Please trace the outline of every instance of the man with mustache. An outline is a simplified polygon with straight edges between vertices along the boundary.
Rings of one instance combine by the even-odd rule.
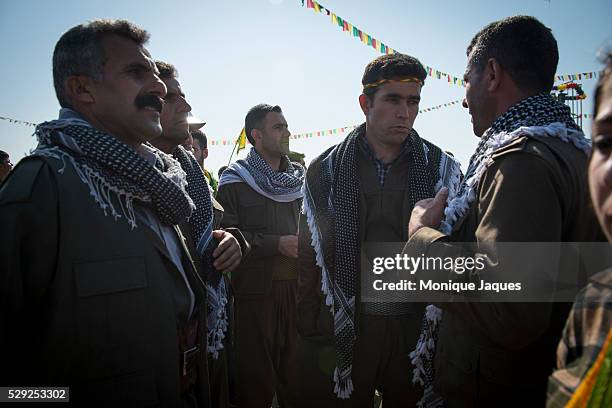
[[[218,199],[226,210],[221,225],[240,228],[251,247],[251,254],[232,275],[232,285],[235,295],[235,328],[236,393],[239,407],[270,407],[275,391],[280,406],[294,406],[293,388],[295,384],[295,347],[297,336],[295,321],[295,301],[297,269],[297,227],[304,171],[302,166],[288,159],[290,134],[287,123],[280,107],[262,104],[250,109],[245,118],[245,130],[247,138],[253,146],[245,160],[239,160],[231,165],[222,175],[219,185]]]
[[[2,361],[0,384],[8,385],[69,387],[70,401],[78,405],[131,406],[209,406],[209,397],[206,358],[206,287],[197,273],[177,225],[192,214],[193,203],[185,191],[185,174],[177,161],[147,143],[161,134],[160,115],[166,88],[148,51],[144,47],[150,34],[125,20],[97,20],[71,28],[57,41],[53,56],[54,85],[61,108],[59,119],[38,125],[36,132],[39,143],[32,155],[22,160],[0,190],[0,221],[11,238],[0,248],[0,357]]]
[[[445,192],[416,204],[409,225],[410,244],[426,249],[431,256],[477,256],[473,250],[432,244],[436,242],[475,242],[479,256],[486,256],[487,264],[483,270],[453,277],[462,281],[478,282],[501,276],[507,279],[542,278],[555,273],[542,289],[543,299],[550,299],[557,274],[568,264],[576,274],[585,263],[567,251],[523,259],[523,248],[547,248],[536,243],[593,242],[603,238],[588,203],[588,195],[585,177],[590,144],[572,118],[569,107],[559,102],[550,95],[559,57],[557,43],[550,29],[532,16],[514,16],[489,24],[476,34],[467,48],[466,93],[464,104],[472,118],[474,134],[481,139],[457,195],[447,205]],[[523,303],[518,296],[510,302],[477,302],[469,301],[437,304],[442,310],[431,309],[420,347],[419,364],[429,393],[428,400],[433,401],[437,393],[448,407],[486,407],[545,406],[547,378],[554,366],[555,351],[569,307],[563,303]],[[511,253],[501,243],[521,243],[531,243],[515,247]],[[446,221],[443,231],[436,230],[442,221]]]
[[[229,297],[229,283],[225,275],[233,271],[240,264],[242,255],[249,250],[248,244],[238,229],[230,228],[223,230],[219,229],[224,209],[212,196],[201,167],[192,155],[187,153],[182,144],[190,137],[188,118],[191,107],[186,100],[178,79],[178,72],[173,65],[160,61],[156,61],[159,76],[166,86],[167,90],[161,115],[162,135],[152,141],[152,144],[178,160],[187,175],[187,191],[196,207],[189,220],[179,224],[187,239],[187,243],[199,273],[206,284],[208,298],[207,321],[207,351],[209,367],[209,378],[212,406],[219,407],[229,406],[229,387],[227,353],[229,330],[231,323],[228,301]]]
[[[436,146],[421,138],[413,128],[426,75],[425,69],[415,57],[396,53],[376,58],[366,66],[362,81],[363,91],[359,98],[359,104],[365,116],[366,122],[349,134],[342,143],[327,150],[310,164],[305,185],[304,212],[300,220],[298,295],[298,329],[301,336],[298,350],[299,388],[298,401],[304,406],[329,406],[372,407],[376,389],[381,393],[384,407],[414,406],[420,395],[419,389],[412,384],[408,354],[417,342],[424,305],[416,303],[393,303],[385,300],[384,293],[373,303],[361,303],[359,297],[361,245],[370,242],[395,242],[407,239],[408,214],[418,200],[433,196],[442,186],[453,187],[460,177],[459,165]]]

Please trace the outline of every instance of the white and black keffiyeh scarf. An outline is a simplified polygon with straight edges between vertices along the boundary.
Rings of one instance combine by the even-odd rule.
[[[266,161],[258,154],[255,148],[251,148],[245,160],[239,160],[231,164],[223,173],[219,182],[219,188],[224,185],[239,182],[245,182],[254,190],[258,193],[268,198],[278,202],[291,202],[302,197],[301,191],[305,176],[305,170],[299,163],[291,162],[287,156],[283,156],[288,165],[286,171],[276,171],[270,167]]]
[[[154,167],[134,150],[114,137],[93,127],[70,109],[62,109],[59,119],[38,125],[35,131],[39,144],[31,155],[52,157],[62,161],[65,165],[59,170],[62,174],[67,161],[71,164],[82,181],[89,187],[91,195],[106,215],[108,211],[115,219],[124,218],[132,228],[137,227],[133,205],[134,199],[153,208],[162,223],[169,225],[175,225],[191,215],[193,203],[185,191],[186,184],[185,175],[178,162],[168,155],[158,152],[158,159]]]
[[[316,254],[316,263],[322,270],[321,286],[326,305],[330,307],[333,318],[336,354],[336,366],[333,376],[335,385],[334,392],[339,398],[348,399],[353,391],[351,376],[354,346],[357,330],[355,299],[357,291],[360,252],[359,233],[359,201],[360,187],[356,159],[356,146],[358,137],[365,137],[365,123],[348,135],[343,142],[327,150],[310,167],[304,187],[304,201],[303,208],[312,237],[312,245]],[[460,181],[460,168],[457,162],[434,145],[421,139],[413,129],[408,137],[411,144],[411,151],[406,157],[411,163],[407,179],[409,196],[412,206],[419,200],[432,197],[444,185],[454,192]]]
[[[588,155],[590,151],[590,142],[572,119],[569,107],[558,102],[548,94],[540,94],[525,99],[512,107],[497,119],[483,135],[474,154],[472,155],[466,175],[456,196],[450,200],[445,211],[445,218],[440,229],[449,236],[456,222],[467,215],[470,207],[476,198],[480,180],[488,167],[492,162],[491,158],[494,153],[521,137],[555,137],[567,143],[571,143],[578,149]],[[428,408],[444,406],[443,399],[433,391],[434,369],[434,356],[439,327],[443,314],[439,308],[429,304],[426,310],[420,337],[415,349],[410,355],[414,366],[413,381],[424,386],[425,392],[419,406]]]
[[[207,350],[214,359],[218,358],[219,352],[223,347],[223,340],[228,329],[227,302],[227,289],[224,281],[219,271],[214,268],[212,253],[215,247],[212,235],[214,220],[214,215],[211,194],[203,171],[192,154],[188,153],[181,145],[174,150],[173,155],[186,173],[187,181],[186,191],[194,202],[195,208],[189,220],[191,227],[191,236],[195,244],[197,253],[201,257],[204,269],[207,294]]]

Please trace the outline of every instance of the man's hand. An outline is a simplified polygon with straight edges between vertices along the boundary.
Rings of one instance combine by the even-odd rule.
[[[448,189],[445,187],[438,192],[434,198],[430,198],[418,201],[413,208],[410,219],[408,229],[408,238],[412,237],[420,228],[427,227],[438,228],[440,225],[444,217],[444,210],[446,206],[446,202],[448,197]]]
[[[280,237],[278,245],[278,249],[281,254],[291,258],[297,258],[298,256],[297,252],[298,252],[298,235],[286,235]]]
[[[240,245],[234,236],[228,232],[221,230],[215,230],[213,233],[213,237],[219,241],[219,246],[214,250],[212,255],[214,259],[213,266],[224,275],[231,272],[237,268],[241,261],[242,255]]]

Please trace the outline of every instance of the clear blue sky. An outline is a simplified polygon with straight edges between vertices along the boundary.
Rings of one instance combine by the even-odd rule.
[[[1,53],[0,76],[4,81],[4,97],[0,99],[0,115],[37,123],[57,117],[59,107],[53,91],[51,67],[52,50],[59,36],[72,26],[94,18],[127,18],[151,32],[149,49],[154,57],[172,63],[178,68],[183,89],[196,114],[208,122],[204,129],[210,139],[235,137],[242,127],[245,114],[250,107],[261,102],[281,105],[293,134],[361,123],[363,119],[357,100],[364,67],[378,53],[332,25],[328,17],[301,6],[301,0],[150,1],[134,0],[56,1],[0,0],[0,23]],[[608,0],[563,1],[559,0],[465,1],[351,0],[325,0],[322,4],[346,20],[397,50],[418,57],[424,64],[461,77],[465,67],[465,48],[474,34],[491,21],[516,14],[534,15],[552,29],[560,48],[559,74],[598,71],[601,67],[595,56],[596,50],[612,37],[612,2]],[[418,115],[414,126],[422,136],[453,152],[465,164],[478,141],[472,134],[469,115],[458,105]],[[0,121],[0,149],[8,151],[14,163],[35,146],[32,127]],[[421,109],[462,98],[464,89],[429,77],[422,92]],[[291,149],[307,153],[307,163],[326,147],[339,142],[340,136],[325,136],[304,140],[292,141]],[[211,147],[206,167],[215,170],[227,162],[232,148]],[[585,111],[591,113],[593,80],[581,81],[587,96]],[[589,132],[590,124],[587,119],[584,128]]]

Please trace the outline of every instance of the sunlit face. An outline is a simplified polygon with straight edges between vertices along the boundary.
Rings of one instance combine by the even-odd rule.
[[[496,117],[493,104],[487,92],[485,77],[485,72],[479,72],[473,65],[470,58],[468,58],[468,64],[464,78],[466,85],[466,95],[463,101],[463,107],[468,108],[471,117],[474,134],[479,137],[492,125]]]
[[[176,78],[164,78],[163,81],[167,88],[167,93],[164,99],[164,105],[161,114],[161,123],[163,130],[162,137],[178,145],[181,144],[190,137],[188,120],[188,114],[191,110],[191,106],[187,102],[184,94],[181,88],[180,84]]]
[[[379,86],[375,94],[369,98],[364,95],[360,96],[360,105],[366,117],[366,122],[368,137],[372,137],[376,142],[390,146],[402,145],[412,128],[417,115],[420,100],[421,84],[414,82],[398,82],[392,81]]]
[[[282,113],[274,112],[270,112],[265,117],[260,130],[262,135],[262,147],[266,154],[271,157],[281,157],[289,154],[289,138],[291,134],[288,129],[288,125]]]
[[[609,241],[612,242],[612,75],[608,74],[607,78],[602,85],[598,99],[598,109],[595,116],[592,128],[593,151],[589,164],[589,186],[593,205],[596,215],[601,226]]]
[[[114,35],[110,35],[103,38],[101,42],[106,58],[101,79],[93,81],[92,86],[93,101],[90,106],[91,112],[105,131],[127,144],[132,145],[138,145],[159,136],[162,131],[160,120],[160,116],[162,108],[162,99],[166,93],[166,88],[157,75],[157,70],[155,64],[146,50],[133,41]]]

